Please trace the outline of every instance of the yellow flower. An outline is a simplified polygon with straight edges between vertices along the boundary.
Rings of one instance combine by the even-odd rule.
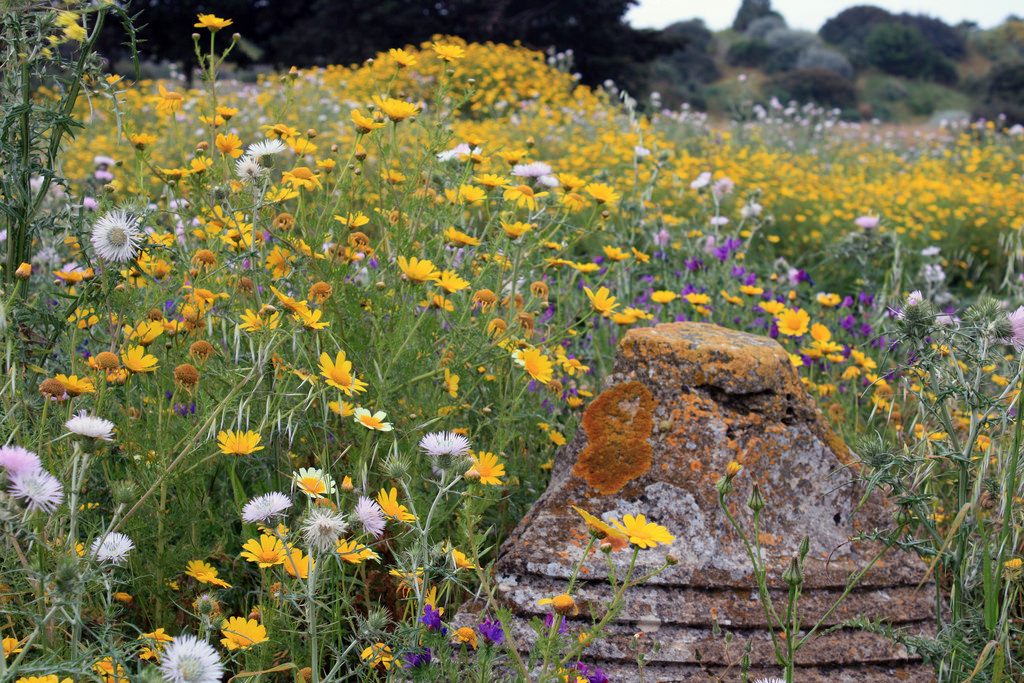
[[[394,658],[391,648],[382,642],[379,642],[371,646],[365,648],[361,653],[360,657],[362,661],[367,662],[369,666],[374,667],[380,666],[387,670],[393,665]]]
[[[123,666],[119,664],[115,664],[112,657],[107,656],[95,662],[92,667],[93,671],[97,674],[102,683],[130,683]]]
[[[471,454],[472,464],[471,468],[467,470],[464,476],[469,479],[478,479],[481,484],[488,485],[502,485],[501,477],[506,475],[504,465],[500,463],[497,456],[492,452],[481,451]]]
[[[388,55],[391,59],[399,68],[403,68],[415,66],[418,62],[417,58],[405,50],[396,48],[389,50]]]
[[[220,642],[228,651],[243,650],[267,641],[267,632],[265,627],[254,619],[247,619],[243,617],[231,617],[222,621],[221,632],[224,637]]]
[[[399,267],[404,275],[409,281],[417,283],[431,281],[435,281],[439,279],[440,273],[431,261],[414,257],[407,259],[400,255],[397,260]]]
[[[651,293],[651,300],[659,304],[666,304],[675,300],[678,296],[675,292],[666,290],[659,290]]]
[[[336,488],[335,482],[330,475],[317,468],[301,468],[296,472],[294,472],[292,478],[294,486],[311,498],[318,499],[335,492]]]
[[[379,556],[374,551],[363,545],[353,540],[340,539],[336,545],[336,551],[344,561],[353,564],[359,564],[369,559],[380,560]]]
[[[842,299],[837,293],[817,293],[816,299],[820,304],[826,307],[834,307],[840,304]]]
[[[519,238],[534,227],[533,224],[521,222],[513,222],[509,223],[502,220],[500,223],[503,230],[509,239],[515,240]]]
[[[215,145],[222,154],[235,158],[240,157],[243,153],[241,140],[237,135],[233,134],[223,135],[225,134],[218,134],[215,139]]]
[[[319,179],[311,169],[305,166],[297,166],[290,171],[282,172],[281,181],[297,189],[313,190],[323,188]]]
[[[148,354],[143,346],[134,346],[129,348],[121,353],[121,359],[122,363],[127,370],[137,373],[149,373],[158,370],[158,360],[155,356]]]
[[[243,552],[239,555],[250,562],[257,563],[260,568],[266,568],[284,563],[286,557],[285,548],[281,541],[271,534],[262,534],[259,539],[249,539],[243,546]]]
[[[610,205],[615,205],[618,201],[620,197],[610,185],[603,183],[589,183],[582,189],[596,201],[602,204],[606,203]]]
[[[433,51],[443,60],[449,63],[453,63],[462,59],[465,57],[465,51],[461,46],[450,44],[443,44],[434,42],[432,46]]]
[[[437,279],[437,284],[448,293],[454,293],[469,287],[470,283],[461,277],[455,271],[446,270],[441,272]]]
[[[524,369],[531,378],[543,384],[549,383],[553,377],[553,365],[548,357],[535,347],[528,347],[528,348],[515,351],[512,355],[513,360]]]
[[[476,567],[467,557],[465,554],[457,549],[452,549],[451,553],[453,561],[457,570],[460,569],[475,569]]]
[[[610,291],[605,287],[600,287],[596,293],[589,288],[585,286],[584,291],[590,302],[593,308],[607,318],[618,306],[616,298],[610,295]]]
[[[387,414],[383,411],[379,411],[372,413],[368,410],[364,408],[356,408],[353,414],[355,422],[371,430],[388,432],[392,431],[393,427],[391,423],[385,421]]]
[[[265,448],[260,444],[261,436],[258,432],[252,431],[241,431],[223,430],[218,433],[217,440],[221,453],[228,455],[249,455]]]
[[[327,379],[327,384],[340,390],[347,396],[351,396],[355,393],[366,392],[367,383],[359,379],[352,371],[352,363],[347,359],[344,351],[339,351],[333,361],[327,353],[321,353],[319,366],[322,376]]]
[[[801,336],[807,333],[810,321],[810,317],[808,313],[802,309],[787,309],[776,316],[776,323],[779,333],[786,336]]]
[[[519,185],[507,188],[503,194],[503,198],[507,201],[514,202],[518,208],[526,208],[530,211],[537,210],[537,199],[548,195],[548,192],[535,192],[529,185]]]
[[[191,577],[204,584],[208,584],[218,586],[224,588],[229,588],[232,586],[218,577],[218,570],[202,560],[192,560],[187,563],[186,575]]]
[[[80,378],[76,375],[71,375],[57,374],[54,378],[63,385],[67,394],[71,396],[76,396],[88,393],[95,393],[95,386],[91,379],[85,378]]]
[[[449,368],[444,368],[444,384],[448,393],[451,398],[458,398],[458,393],[460,378],[458,374],[452,373]]]
[[[233,24],[233,20],[220,18],[212,14],[199,14],[194,27],[199,28],[208,28],[212,33],[227,27]]]
[[[407,522],[412,522],[416,520],[416,516],[410,513],[406,507],[398,503],[398,493],[397,488],[393,487],[388,491],[382,488],[375,499],[385,516],[398,521]]]
[[[367,134],[386,125],[384,121],[377,121],[376,119],[364,115],[357,110],[352,110],[351,115],[351,119],[358,133],[363,134]]]
[[[481,244],[480,240],[468,234],[457,229],[453,226],[449,226],[443,233],[446,239],[453,244],[464,246],[477,246]]]
[[[454,632],[452,639],[453,644],[466,644],[475,650],[478,646],[478,638],[476,633],[471,627],[461,627]]]
[[[576,615],[579,611],[577,603],[571,595],[563,593],[550,598],[543,598],[538,601],[538,605],[551,605],[554,611],[562,615]]]
[[[39,676],[21,677],[16,680],[16,683],[72,683],[72,678],[67,678],[61,679],[56,675]]]
[[[652,522],[648,522],[644,515],[627,515],[623,517],[623,523],[613,519],[612,525],[617,529],[629,537],[630,542],[639,548],[653,548],[661,544],[669,544],[673,542],[674,538],[665,527]]]
[[[416,115],[419,113],[419,106],[415,104],[393,98],[382,98],[378,96],[374,96],[373,101],[378,108],[392,121],[397,123]]]
[[[582,517],[589,528],[593,531],[602,536],[603,541],[609,545],[613,551],[623,550],[629,543],[629,537],[624,533],[613,527],[594,515],[576,506],[571,507]]]
[[[6,660],[10,655],[22,652],[21,643],[18,639],[11,637],[4,637],[2,640],[3,653]]]
[[[284,568],[287,573],[294,578],[307,579],[309,574],[311,558],[307,555],[303,555],[302,551],[298,548],[294,548],[289,551],[289,556],[283,563]],[[315,560],[313,564],[315,569]]]

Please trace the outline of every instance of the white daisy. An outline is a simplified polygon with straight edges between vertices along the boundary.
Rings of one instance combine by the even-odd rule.
[[[309,513],[304,522],[302,528],[303,538],[308,546],[323,551],[333,550],[337,541],[347,529],[348,525],[341,514],[330,510],[316,509]]]
[[[249,146],[247,152],[249,156],[258,159],[264,156],[277,154],[285,151],[287,147],[280,139],[265,139]]]
[[[139,218],[119,209],[110,211],[94,223],[92,230],[91,242],[98,256],[105,261],[116,263],[121,263],[130,261],[135,257],[141,241],[141,232],[139,228]]]
[[[108,441],[112,440],[114,428],[114,423],[101,417],[88,415],[84,410],[80,411],[66,422],[66,428],[71,432],[78,435]]]
[[[525,164],[516,164],[512,170],[512,175],[517,177],[532,178],[539,178],[545,176],[550,176],[552,173],[552,168],[549,164],[542,162],[532,162]]]
[[[365,496],[360,496],[354,511],[356,516],[360,521],[365,531],[370,534],[376,537],[380,537],[383,533],[385,528],[385,518],[382,510],[379,505],[373,500]]]
[[[59,480],[48,472],[42,469],[28,469],[10,474],[10,486],[8,490],[11,496],[24,502],[28,510],[35,511],[51,512],[59,506],[63,500],[63,487]]]
[[[220,683],[223,676],[223,666],[217,653],[208,643],[190,635],[177,636],[162,653],[160,663],[160,671],[164,680],[170,683]]]
[[[239,158],[236,162],[236,174],[241,180],[255,184],[261,181],[267,175],[268,170],[260,165],[258,158],[247,154]]]
[[[111,532],[95,539],[91,546],[91,553],[96,560],[102,563],[107,562],[114,564],[121,564],[126,560],[129,553],[134,547],[134,543],[127,535],[117,532]]]
[[[452,432],[432,432],[423,436],[419,443],[419,447],[431,457],[452,456],[463,456],[468,454],[470,449],[470,442],[465,436]]]
[[[272,517],[283,514],[292,504],[291,500],[285,494],[278,492],[272,492],[252,498],[242,509],[242,520],[246,523],[266,522]]]

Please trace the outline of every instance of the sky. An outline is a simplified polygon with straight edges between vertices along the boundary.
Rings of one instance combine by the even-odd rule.
[[[791,27],[815,31],[828,19],[848,7],[860,4],[872,4],[896,13],[905,12],[926,14],[940,18],[952,25],[965,20],[974,21],[986,29],[1001,23],[1011,13],[1024,14],[1024,4],[1019,0],[977,0],[971,3],[960,0],[773,0],[772,7],[784,16]],[[719,0],[715,3],[704,0],[640,0],[627,16],[632,26],[644,28],[660,28],[679,20],[702,18],[709,28],[716,30],[727,28],[731,24],[741,0]]]

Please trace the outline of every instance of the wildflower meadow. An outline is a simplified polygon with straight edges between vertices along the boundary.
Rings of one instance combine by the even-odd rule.
[[[673,321],[699,321],[771,337],[784,347],[806,390],[858,459],[856,476],[894,506],[889,526],[861,530],[865,537],[920,558],[921,590],[934,594],[934,629],[909,634],[865,618],[854,625],[904,645],[943,681],[1024,681],[1024,470],[1020,413],[1024,375],[1024,132],[994,121],[970,120],[933,127],[853,123],[818,105],[738,96],[732,120],[580,84],[567,55],[445,37],[383,51],[364,63],[267,72],[245,83],[225,72],[241,42],[229,18],[205,13],[167,31],[194,32],[192,75],[153,80],[109,72],[93,47],[103,26],[117,25],[130,46],[133,16],[113,3],[18,3],[0,11],[0,212],[2,380],[0,387],[0,581],[0,683],[289,681],[607,681],[600,661],[588,654],[614,612],[659,571],[615,577],[615,600],[581,627],[559,628],[575,608],[575,577],[547,599],[528,648],[515,640],[507,607],[494,599],[493,565],[502,542],[545,490],[556,451],[572,439],[585,408],[601,390],[626,330]],[[590,552],[640,556],[673,540],[654,506],[621,518],[579,508],[576,522]],[[793,648],[779,647],[779,680],[794,681]],[[718,473],[723,499],[743,466]],[[751,506],[787,506],[763,489]],[[469,600],[485,605],[478,617],[456,618]],[[751,591],[764,578],[753,557]],[[742,663],[727,680],[748,680]]]

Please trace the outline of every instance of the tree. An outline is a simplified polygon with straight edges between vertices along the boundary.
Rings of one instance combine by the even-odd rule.
[[[740,7],[734,19],[732,26],[733,31],[744,32],[756,20],[764,17],[773,16],[781,18],[781,16],[771,8],[771,0],[742,0]]]
[[[994,120],[1001,115],[1006,117],[1007,124],[1024,124],[1024,61],[1015,61],[995,65],[987,76],[986,81],[984,100],[980,107],[975,111],[975,115]]]
[[[948,83],[956,80],[956,71],[952,66],[921,34],[915,27],[901,23],[885,23],[876,25],[868,36],[865,44],[868,60],[872,65],[889,74],[910,78],[919,78],[935,80]]]
[[[883,23],[891,23],[895,21],[895,16],[881,8],[867,5],[861,5],[846,9],[824,23],[818,33],[824,41],[837,47],[847,55],[855,66],[865,66],[868,62],[865,46],[867,37],[876,26]]]

